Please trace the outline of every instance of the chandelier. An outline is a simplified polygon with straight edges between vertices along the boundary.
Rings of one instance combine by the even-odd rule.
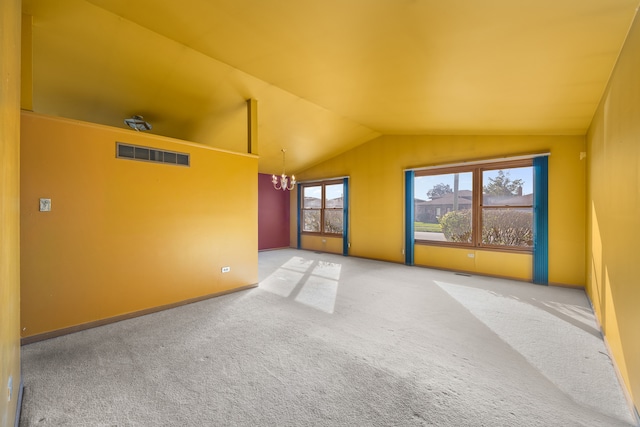
[[[289,191],[293,190],[296,184],[296,180],[294,175],[291,176],[290,182],[289,179],[285,173],[285,154],[286,150],[282,148],[283,158],[283,172],[281,176],[277,177],[276,175],[272,175],[272,181],[273,185],[276,190]]]

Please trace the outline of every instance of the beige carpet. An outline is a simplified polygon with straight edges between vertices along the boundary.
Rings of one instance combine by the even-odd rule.
[[[630,426],[634,422],[583,291],[539,286],[519,282],[461,275],[415,267],[295,250],[262,251],[259,258],[261,282],[258,288],[22,347],[25,396],[20,426]]]

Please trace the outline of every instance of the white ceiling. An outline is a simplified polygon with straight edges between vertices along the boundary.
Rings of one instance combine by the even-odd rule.
[[[420,0],[184,0],[178,1],[138,0],[23,0],[24,14],[31,16],[31,57],[26,52],[22,78],[33,84],[32,109],[38,112],[123,127],[123,119],[141,113],[154,127],[152,132],[235,151],[246,151],[246,98],[258,100],[259,171],[279,174],[282,164],[280,148],[287,148],[287,171],[299,171],[383,134],[585,134],[637,10],[640,0]]]

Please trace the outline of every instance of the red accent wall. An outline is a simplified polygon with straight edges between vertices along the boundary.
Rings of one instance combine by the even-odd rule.
[[[258,250],[288,247],[290,246],[290,191],[275,190],[271,181],[271,175],[263,174],[258,174]]]

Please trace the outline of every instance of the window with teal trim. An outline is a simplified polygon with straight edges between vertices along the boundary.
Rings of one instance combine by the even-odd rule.
[[[344,216],[343,208],[344,206],[344,184],[342,180],[335,180],[331,181],[305,184],[300,184],[302,196],[300,213],[301,225],[301,233],[316,234],[342,235],[344,226],[343,222]]]

